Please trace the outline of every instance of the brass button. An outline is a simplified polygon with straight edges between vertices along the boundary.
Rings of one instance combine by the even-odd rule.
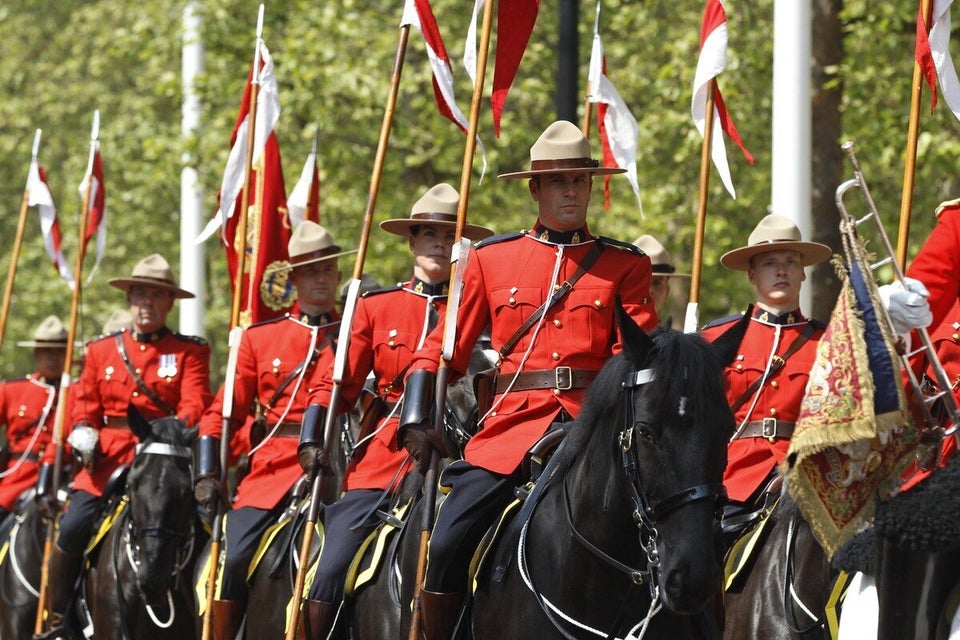
[[[552,391],[555,396],[559,396],[561,392],[559,389],[553,388]]]
[[[604,305],[600,299],[596,299],[594,302],[595,307],[600,308]]]
[[[138,391],[134,391],[133,393],[132,391],[132,396],[135,397],[139,397],[139,395],[140,395]]]
[[[561,285],[559,284],[555,284],[554,287],[554,291],[559,290]]]
[[[953,341],[960,341],[960,334],[956,333],[952,334]]]
[[[776,416],[777,414],[777,409],[773,407],[771,407],[769,411],[770,415],[772,416]]]
[[[45,432],[48,431],[48,428],[45,424],[43,427],[42,425],[41,431]]]
[[[554,319],[553,322],[554,326],[558,328],[562,327],[562,322],[558,319]]]
[[[508,301],[508,302],[511,306],[516,304],[516,300],[514,297],[510,297]]]
[[[395,341],[391,340],[387,343],[389,347],[394,347],[395,345]]]
[[[738,363],[735,368],[737,369],[735,370],[742,371],[743,369],[743,365],[740,363]]]
[[[135,372],[138,374],[142,374],[142,369],[138,367],[138,368],[135,369]]]
[[[493,417],[497,415],[497,413],[498,412],[494,411],[490,413],[490,416]]]
[[[142,352],[146,350],[146,346],[142,344],[140,345],[139,346],[139,350]]]
[[[771,382],[771,387],[775,389],[779,387],[779,385],[778,381],[774,380],[772,381]]]
[[[555,360],[555,361],[560,359],[560,354],[556,352],[553,352],[551,355],[552,359]]]

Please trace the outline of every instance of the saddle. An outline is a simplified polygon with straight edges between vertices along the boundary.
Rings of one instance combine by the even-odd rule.
[[[747,573],[755,554],[760,547],[766,533],[766,527],[770,516],[779,501],[783,487],[783,477],[775,473],[752,502],[747,504],[729,504],[725,507],[721,525],[721,531],[725,556],[724,569],[724,590],[728,590],[738,584],[738,577]]]

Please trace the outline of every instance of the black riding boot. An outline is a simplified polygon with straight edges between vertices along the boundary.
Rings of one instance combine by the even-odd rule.
[[[422,590],[420,596],[421,626],[421,635],[424,640],[451,640],[456,627],[465,598],[464,593],[441,593]]]
[[[245,609],[245,602],[240,600],[213,600],[206,615],[212,615],[212,627],[214,640],[235,640],[241,625]]]
[[[50,561],[48,592],[49,596],[49,616],[45,624],[47,632],[34,637],[39,640],[53,640],[59,638],[69,638],[64,627],[64,619],[74,594],[77,580],[82,569],[83,556],[65,552],[58,545],[53,545]]]
[[[299,640],[327,640],[336,620],[339,606],[332,603],[308,599],[304,601],[299,618],[299,622],[295,638]]]

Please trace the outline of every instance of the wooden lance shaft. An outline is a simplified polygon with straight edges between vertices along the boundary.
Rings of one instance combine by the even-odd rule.
[[[691,271],[691,280],[689,301],[684,326],[684,331],[690,333],[697,331],[698,317],[698,310],[703,257],[703,248],[707,207],[713,131],[713,120],[715,79],[710,79],[707,84],[706,91],[705,117],[700,166],[698,196],[698,206]]]

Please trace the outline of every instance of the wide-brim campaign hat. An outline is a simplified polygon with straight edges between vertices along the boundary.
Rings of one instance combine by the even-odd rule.
[[[288,243],[288,261],[278,261],[274,267],[266,269],[264,273],[268,274],[280,271],[286,271],[309,264],[337,258],[341,256],[356,253],[356,249],[344,251],[340,246],[336,244],[333,236],[325,227],[313,221],[305,220],[296,226]]]
[[[68,330],[59,318],[53,315],[49,315],[39,324],[35,331],[33,340],[23,341],[18,341],[16,344],[21,347],[44,348],[59,348],[66,349],[68,341]]]
[[[127,278],[115,278],[108,281],[110,285],[125,291],[136,285],[148,286],[169,291],[177,298],[195,298],[194,294],[179,287],[168,262],[160,254],[153,254],[138,262],[133,269],[131,276]]]
[[[389,219],[380,223],[380,227],[387,232],[405,237],[409,235],[412,227],[428,225],[444,228],[456,228],[459,202],[459,194],[455,188],[445,183],[441,183],[432,187],[419,199],[415,202],[408,218]],[[461,234],[472,241],[477,241],[494,235],[493,230],[487,227],[466,223]]]
[[[500,174],[498,178],[514,179],[532,177],[540,175],[565,172],[585,171],[595,175],[608,175],[624,173],[625,169],[614,167],[601,167],[599,161],[590,157],[590,143],[577,126],[568,121],[562,120],[553,123],[541,134],[530,150],[530,170]]]
[[[677,273],[676,268],[668,252],[663,245],[652,236],[645,234],[635,240],[633,244],[642,250],[651,260],[653,275],[661,275],[675,277],[691,277],[691,274],[683,273]]]
[[[810,266],[828,259],[832,254],[832,250],[824,244],[802,240],[801,232],[794,221],[785,216],[770,213],[760,221],[749,236],[747,245],[727,252],[721,258],[721,265],[733,270],[748,271],[750,260],[753,256],[770,251],[795,251],[801,254],[802,266]]]

